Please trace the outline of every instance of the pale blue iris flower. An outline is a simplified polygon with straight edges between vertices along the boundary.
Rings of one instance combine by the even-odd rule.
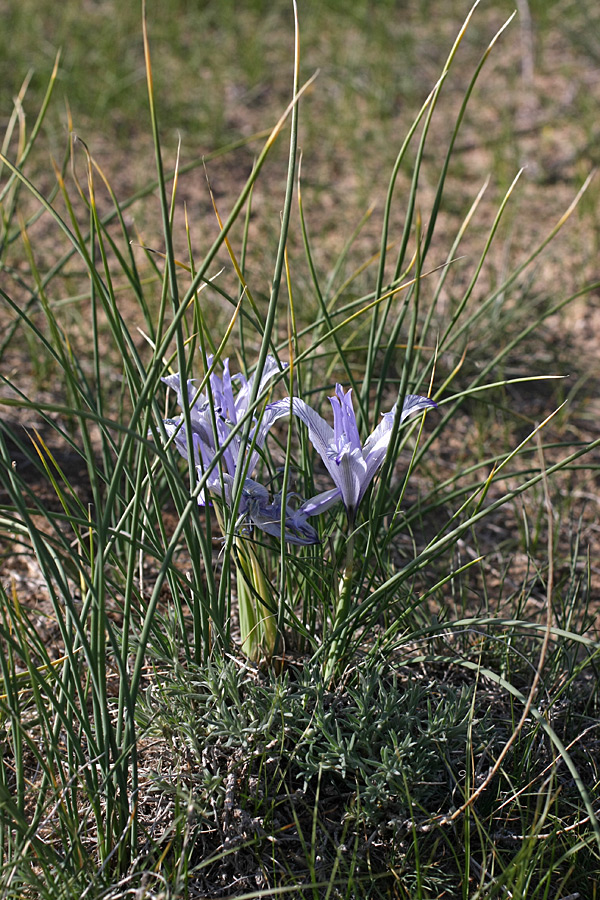
[[[211,399],[206,393],[198,392],[191,380],[187,382],[188,401],[195,463],[200,475],[210,466],[216,452],[225,442],[233,429],[247,412],[254,381],[254,374],[248,379],[240,373],[232,378],[229,371],[229,359],[224,359],[222,378],[214,372],[209,376]],[[267,409],[258,427],[254,425],[250,434],[250,444],[255,438],[254,447],[248,466],[249,473],[255,468],[269,429],[279,416],[271,414]],[[184,416],[164,421],[167,436],[175,435],[175,445],[183,457],[188,458],[188,451],[186,430],[182,424]],[[234,477],[240,454],[241,434],[237,433],[231,440],[222,455],[225,470]],[[274,358],[269,356],[266,361],[259,387],[259,395],[269,382],[280,370]],[[179,406],[183,406],[180,374],[173,374],[161,380],[176,392]],[[217,483],[220,479],[218,470],[215,466],[209,477],[208,486],[210,490],[219,490]],[[239,382],[240,388],[235,396],[233,390],[233,381]],[[208,366],[212,365],[213,358],[208,356]],[[205,502],[202,496],[200,502]]]
[[[213,372],[209,377],[211,393],[198,392],[191,380],[187,380],[187,390],[194,464],[200,480],[208,470],[207,489],[218,496],[223,496],[229,506],[232,502],[232,489],[238,465],[242,464],[250,475],[258,463],[268,431],[277,420],[290,412],[290,400],[267,406],[260,421],[252,425],[249,440],[252,450],[248,459],[241,457],[241,432],[233,436],[221,454],[222,468],[213,461],[217,452],[231,435],[233,429],[247,413],[254,382],[254,375],[247,379],[242,373],[230,376],[229,359],[224,359],[222,378]],[[246,523],[279,537],[281,533],[281,494],[275,495],[271,501],[267,488],[247,477],[243,485],[238,511]],[[305,520],[311,513],[304,513],[301,506],[294,510],[290,502],[293,495],[287,495],[285,506],[285,539],[291,543],[305,545],[319,543],[317,531]],[[167,437],[174,436],[175,447],[185,459],[189,457],[188,437],[183,417],[163,421]],[[266,361],[259,385],[259,395],[280,369],[275,359],[269,356]],[[177,402],[181,408],[183,399],[180,374],[173,374],[161,380],[177,393]],[[197,499],[202,506],[208,501],[203,490]],[[234,381],[240,385],[234,394]],[[212,365],[212,357],[208,357],[208,365]]]
[[[340,500],[344,503],[349,520],[353,521],[358,507],[370,483],[385,459],[396,416],[396,406],[389,412],[384,414],[381,421],[367,439],[363,447],[359,434],[350,391],[345,393],[342,386],[337,384],[335,396],[330,398],[333,409],[334,422],[333,429],[326,420],[299,398],[291,398],[293,413],[306,424],[310,441],[321,457],[336,487],[304,502],[299,508],[302,515],[311,516],[320,514]],[[428,398],[416,395],[406,395],[400,415],[400,424],[413,413],[436,406],[435,402]],[[272,404],[272,408],[290,409],[290,400]]]

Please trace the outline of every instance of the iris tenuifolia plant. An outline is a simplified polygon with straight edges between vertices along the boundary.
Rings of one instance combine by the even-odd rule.
[[[335,606],[334,633],[342,627],[349,611],[353,564],[354,526],[361,499],[384,461],[397,416],[400,424],[412,414],[436,406],[433,400],[417,395],[407,395],[400,410],[394,405],[362,445],[350,393],[337,383],[335,395],[330,398],[333,410],[333,427],[314,409],[297,396],[287,397],[265,406],[256,417],[249,404],[256,376],[231,375],[228,358],[223,361],[223,376],[215,373],[215,361],[209,356],[206,392],[188,380],[184,399],[179,373],[161,379],[174,391],[185,414],[163,421],[165,433],[188,462],[192,453],[199,505],[214,504],[216,517],[224,538],[231,537],[234,551],[240,632],[243,651],[253,660],[271,659],[277,647],[279,613],[277,597],[255,549],[259,531],[292,545],[305,546],[322,544],[317,529],[307,521],[341,502],[345,509],[349,533]],[[291,413],[307,425],[309,438],[336,486],[305,500],[288,490],[271,493],[267,486],[251,477],[258,465],[271,426]],[[268,356],[257,387],[259,398],[281,369],[273,357]],[[246,442],[243,438],[243,425],[251,419]],[[336,660],[336,640],[332,644],[330,658]],[[186,429],[185,405],[189,414],[189,425]]]
[[[573,429],[557,422],[545,439],[550,414],[514,447],[511,440],[540,409],[524,359],[551,328],[562,335],[564,309],[599,286],[537,287],[540,254],[568,220],[589,181],[547,236],[510,266],[502,230],[517,178],[494,210],[473,176],[457,194],[454,154],[478,76],[502,29],[482,51],[470,77],[449,71],[480,43],[486,20],[466,43],[464,25],[391,159],[387,191],[375,244],[366,215],[345,240],[323,212],[337,204],[339,184],[327,202],[325,157],[305,146],[306,206],[297,149],[298,118],[305,103],[320,141],[355,119],[336,113],[337,121],[312,118],[321,108],[301,85],[297,27],[288,103],[275,115],[260,103],[259,131],[203,157],[212,181],[227,184],[216,226],[193,187],[183,233],[177,191],[198,160],[162,150],[146,23],[142,28],[157,179],[121,201],[84,143],[74,138],[53,187],[30,180],[44,156],[27,157],[45,116],[26,129],[25,88],[0,118],[0,283],[0,729],[0,894],[3,900],[104,900],[120,896],[262,896],[311,891],[331,897],[408,895],[417,882],[429,896],[462,896],[477,874],[476,896],[588,897],[599,846],[596,730],[599,643],[593,625],[591,517],[567,503],[574,483],[600,440],[572,442]],[[389,139],[379,116],[357,158],[376,200]],[[210,46],[211,25],[201,52],[217,66],[223,60],[225,96],[239,96],[234,54]],[[427,493],[403,505],[405,480],[431,448]],[[368,35],[405,33],[406,23],[385,3],[368,7],[381,26]],[[411,440],[407,419],[427,418],[404,478],[394,481],[397,459]],[[330,4],[312,4],[313,35],[331,32]],[[461,430],[483,437],[447,462],[439,442],[455,447]],[[272,669],[258,676],[249,662],[229,657],[233,622],[241,652]],[[268,63],[276,40],[289,53],[280,16],[276,32],[260,28]],[[289,137],[286,189],[277,190],[282,156],[264,165]],[[435,380],[444,415],[425,416],[436,403],[417,394]],[[235,42],[259,20],[235,15]],[[298,650],[303,664],[279,673],[280,658]],[[505,505],[501,546],[490,547]],[[567,546],[564,523],[582,517]],[[278,69],[268,93],[276,97],[282,78]],[[121,190],[138,175],[118,173]],[[194,83],[199,99],[215,93]],[[414,96],[424,92],[421,66]]]
[[[277,641],[277,609],[272,590],[252,542],[254,528],[281,537],[283,515],[283,537],[290,543],[304,545],[318,543],[317,531],[307,521],[308,515],[301,508],[293,509],[290,495],[283,500],[281,493],[270,496],[268,488],[249,477],[257,465],[269,430],[278,418],[289,414],[290,403],[265,407],[259,420],[253,419],[246,446],[243,441],[243,426],[248,417],[254,377],[247,379],[241,373],[231,377],[228,358],[224,360],[222,378],[215,373],[213,359],[208,357],[209,375],[206,392],[196,389],[192,381],[187,381],[187,404],[189,411],[189,433],[185,426],[185,415],[163,422],[165,431],[183,457],[188,460],[192,446],[193,463],[199,482],[198,503],[205,505],[213,499],[217,520],[224,537],[232,530],[233,550],[237,574],[238,611],[243,651],[253,660],[272,657]],[[274,358],[268,357],[258,385],[259,396],[280,369]],[[176,392],[179,405],[184,406],[180,376],[176,373],[162,380]]]
[[[412,414],[437,406],[433,400],[419,395],[406,395],[400,410],[395,404],[390,412],[383,414],[382,419],[362,446],[350,391],[345,393],[342,386],[337,383],[335,396],[330,398],[333,410],[334,424],[333,428],[316,412],[302,400],[293,397],[293,411],[308,427],[309,437],[337,487],[305,502],[304,507],[309,515],[317,514],[339,499],[343,502],[347,516],[348,534],[346,545],[346,558],[340,578],[333,625],[334,638],[332,642],[325,676],[333,676],[338,660],[338,635],[343,629],[350,610],[352,581],[354,562],[354,525],[359,505],[375,475],[384,463],[397,417],[401,425]]]

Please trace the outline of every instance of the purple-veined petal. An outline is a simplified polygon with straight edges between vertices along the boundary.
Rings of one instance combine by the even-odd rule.
[[[242,383],[235,400],[235,404],[237,417],[236,422],[247,411],[254,382],[256,372],[247,379],[242,375],[235,376]],[[261,377],[258,394],[262,393],[269,381],[281,370],[276,360],[271,356],[267,356]]]
[[[314,544],[319,542],[318,532],[305,520],[295,512],[291,516],[286,517],[284,535],[286,541],[293,544],[305,546]],[[255,510],[248,518],[255,526],[277,538],[281,538],[281,516],[279,508],[274,504],[270,504]]]
[[[183,421],[183,416],[176,419],[169,419],[163,420],[163,425],[168,438],[170,438],[174,435],[174,443],[177,450],[183,458],[188,459],[188,444],[185,425]],[[194,449],[193,457],[195,465],[198,463],[203,446],[207,446],[200,433],[192,427],[192,445]]]
[[[330,445],[334,438],[334,432],[332,428],[320,414],[310,407],[301,399],[293,397],[291,407],[295,415],[301,419],[308,428],[309,432],[309,437],[314,446],[325,461]],[[287,402],[289,409],[290,407],[289,400],[280,402]]]
[[[329,398],[332,405],[334,417],[334,440],[338,443],[342,441],[350,443],[352,449],[360,449],[361,443],[357,424],[352,402],[352,390],[345,393],[341,385],[337,383],[336,388],[336,396]]]
[[[381,421],[371,434],[365,443],[363,451],[367,468],[367,485],[371,481],[378,470],[384,462],[392,431],[397,408],[395,405],[390,412],[384,414]],[[406,395],[400,419],[400,424],[409,416],[414,413],[437,405],[433,400],[417,395]]]
[[[263,392],[268,382],[280,372],[284,370],[289,366],[286,362],[280,367],[275,358],[271,356],[267,356],[261,377],[258,391],[259,395]]]
[[[181,418],[176,419],[167,419],[163,420],[163,426],[167,436],[170,439],[175,435],[173,442],[177,450],[184,459],[188,459],[188,453],[186,433],[185,427]]]
[[[285,539],[289,542],[294,544],[306,546],[320,543],[319,535],[315,528],[308,523],[305,516],[302,516],[297,509],[286,516]]]
[[[249,460],[248,471],[252,472],[258,464],[260,452],[264,445],[268,432],[278,419],[283,418],[289,415],[291,411],[291,406],[289,398],[267,405],[259,422],[252,430],[250,434],[250,440],[254,442],[254,447]]]
[[[336,485],[340,487],[338,479],[337,466],[331,455],[334,444],[334,431],[324,418],[299,398],[292,397],[292,406],[294,414],[304,422],[308,429],[310,442],[319,454]]]
[[[229,358],[223,360],[223,376],[222,380],[225,411],[227,418],[234,424],[238,424],[236,404],[233,393],[232,382],[229,369]]]
[[[425,397],[417,395],[406,395],[404,399],[403,406],[400,419],[401,423],[409,416],[415,412],[421,411],[428,408],[437,408],[435,401]]]
[[[341,492],[343,501],[350,516],[354,515],[359,502],[368,484],[366,480],[367,472],[367,467],[360,449],[350,449],[349,445],[335,457],[336,472],[334,480]]]
[[[363,450],[363,454],[367,470],[366,477],[366,484],[367,486],[383,463],[386,455],[393,426],[394,416],[393,412],[384,415],[381,421],[371,434],[365,443]]]
[[[297,511],[309,517],[321,514],[337,503],[342,500],[342,494],[340,488],[334,488],[316,495],[304,501],[300,506]]]
[[[190,420],[194,429],[205,430],[206,428],[205,416],[207,403],[207,399],[204,393],[199,393],[192,380],[187,380],[187,386],[188,404],[190,412]],[[179,372],[161,379],[169,388],[176,392],[177,402],[180,408],[183,408],[183,400],[181,384]]]
[[[262,450],[268,432],[274,423],[281,418],[290,415],[292,408],[289,398],[267,405],[258,424],[251,432],[251,438],[255,440],[255,446]]]
[[[382,419],[366,440],[363,449],[363,453],[365,459],[374,453],[379,453],[382,447],[385,455],[393,426],[395,413],[395,407],[388,413],[383,414]]]
[[[197,477],[199,482],[208,472],[204,489],[198,494],[198,505],[203,506],[210,505],[207,496],[206,491],[210,491],[220,497],[224,485],[227,493],[227,479],[233,481],[227,473],[222,473],[218,463],[215,463],[215,452],[203,442],[198,440],[197,448],[200,452],[200,462],[196,466]]]

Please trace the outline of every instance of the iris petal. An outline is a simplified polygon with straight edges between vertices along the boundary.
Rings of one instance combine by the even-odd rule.
[[[360,449],[351,450],[347,446],[338,456],[336,461],[337,467],[337,477],[336,482],[340,488],[344,504],[352,518],[368,482],[366,482],[367,468]]]
[[[404,399],[401,415],[401,423],[410,415],[415,412],[421,411],[428,408],[437,408],[435,401],[425,397],[417,395],[406,395]]]
[[[300,506],[298,511],[303,513],[309,517],[319,515],[324,512],[336,503],[342,500],[342,494],[340,488],[336,488],[320,493],[304,501]]]

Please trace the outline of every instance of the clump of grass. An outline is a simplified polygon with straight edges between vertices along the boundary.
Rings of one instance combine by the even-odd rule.
[[[494,896],[504,882],[520,879],[523,856],[529,859],[527,882],[555,889],[568,871],[567,858],[580,847],[579,880],[595,856],[589,833],[568,826],[561,840],[562,854],[551,864],[542,840],[570,823],[580,796],[566,768],[557,767],[553,747],[543,730],[531,722],[497,772],[477,808],[452,823],[452,813],[486,777],[515,728],[515,712],[504,686],[485,672],[486,656],[495,654],[492,640],[479,644],[479,676],[474,678],[461,669],[460,654],[436,665],[433,651],[427,665],[392,665],[389,660],[363,659],[346,672],[338,690],[330,690],[318,667],[291,667],[278,677],[229,659],[197,670],[178,669],[174,679],[152,685],[142,706],[144,726],[171,748],[173,765],[155,776],[154,790],[178,797],[174,809],[187,797],[194,810],[191,842],[197,859],[213,861],[195,872],[199,891],[218,887],[225,897],[241,873],[248,873],[239,888],[250,889],[257,870],[263,873],[265,889],[299,884],[329,886],[332,896],[344,896],[343,884],[353,883],[353,896],[367,896],[370,890],[408,889],[412,878],[426,890],[460,890],[462,878],[470,877],[456,848],[464,844],[469,864],[489,891],[476,896]],[[593,720],[598,694],[572,682],[546,714],[556,732],[582,735]],[[513,681],[527,683],[527,672],[515,678],[526,643],[518,635],[509,652],[514,662]],[[578,763],[585,768],[590,764],[590,747]],[[487,855],[492,845],[497,862],[492,869]],[[515,791],[515,784],[528,785],[527,791]],[[515,820],[522,838],[516,839]]]
[[[279,888],[316,897],[435,896],[450,889],[474,897],[559,897],[586,879],[600,847],[593,749],[598,639],[574,628],[570,611],[587,590],[575,541],[567,581],[556,581],[549,478],[581,466],[598,441],[567,448],[546,439],[555,410],[524,426],[511,445],[471,458],[467,440],[459,466],[442,475],[427,468],[435,447],[452,446],[455,424],[471,405],[546,377],[502,370],[535,329],[594,284],[538,308],[535,320],[522,322],[507,300],[576,207],[576,203],[503,281],[478,297],[479,280],[518,182],[510,184],[457,296],[447,303],[448,278],[479,209],[483,185],[441,258],[433,243],[456,142],[478,76],[504,29],[494,36],[468,82],[432,195],[422,188],[428,142],[473,9],[406,137],[391,174],[378,240],[362,263],[345,273],[359,224],[330,272],[321,273],[298,165],[298,121],[307,85],[301,86],[298,30],[289,104],[267,134],[253,169],[227,217],[212,194],[216,237],[202,256],[194,252],[190,228],[176,230],[180,165],[166,175],[146,23],[143,42],[157,176],[155,184],[164,245],[150,249],[135,232],[106,176],[83,141],[72,141],[70,175],[56,167],[56,191],[43,192],[28,179],[24,147],[4,142],[4,249],[21,241],[27,267],[6,269],[11,289],[1,290],[7,330],[0,358],[13,359],[22,335],[36,362],[32,372],[22,361],[3,375],[0,402],[14,418],[0,421],[1,538],[14,573],[1,589],[1,720],[6,764],[0,786],[0,847],[3,896],[73,897],[226,895]],[[254,467],[275,512],[277,493],[312,497],[332,486],[302,427],[291,424],[258,441],[260,423],[273,412],[271,390],[286,394],[290,413],[319,408],[336,381],[353,388],[358,431],[365,437],[387,411],[413,393],[435,397],[442,415],[402,426],[398,414],[386,434],[386,457],[360,504],[332,507],[317,521],[314,540],[290,546],[284,500],[262,534],[255,497],[246,496]],[[538,520],[545,544],[523,529],[535,579],[525,578],[522,593],[540,603],[545,619],[494,615],[495,576],[478,551],[457,559],[456,548],[477,546],[486,525],[536,487],[543,490]],[[270,153],[289,128],[288,161],[268,296],[251,282],[253,196]],[[238,358],[247,394],[238,420],[214,401],[226,355]],[[469,335],[498,322],[501,307],[511,327],[480,365],[466,365]],[[442,619],[440,605],[477,575],[487,609]],[[39,267],[35,238],[38,219],[64,243],[51,267]],[[162,378],[177,371],[181,384],[196,378],[175,425]],[[179,465],[173,444],[203,436],[211,454]],[[400,199],[396,182],[402,167],[410,168],[411,189]],[[20,192],[38,209],[19,220]],[[396,232],[393,209],[402,204],[404,225]],[[261,375],[273,364],[278,373],[262,388]],[[67,283],[77,285],[75,298],[57,293]],[[302,304],[309,283],[312,305]]]

